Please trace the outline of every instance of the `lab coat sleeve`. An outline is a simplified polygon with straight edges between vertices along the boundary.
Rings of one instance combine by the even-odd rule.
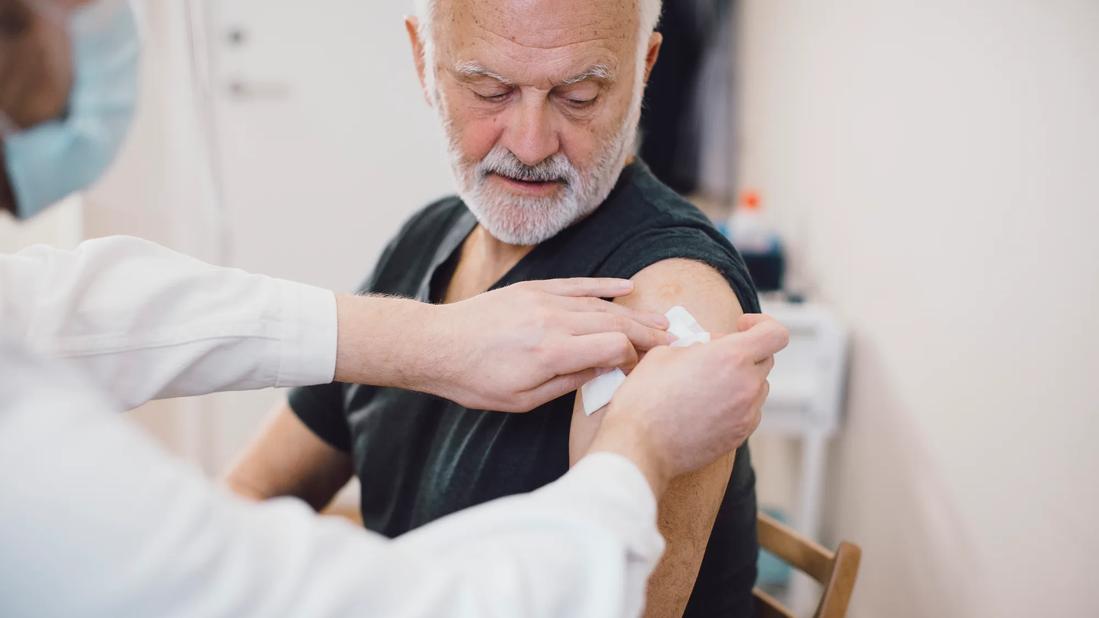
[[[507,497],[453,514],[399,538],[391,547],[386,563],[397,577],[422,582],[413,596],[397,588],[380,590],[386,607],[395,610],[391,615],[423,617],[443,615],[482,616],[639,616],[644,608],[646,584],[664,549],[664,541],[656,528],[656,502],[642,474],[631,462],[615,454],[593,454],[580,461],[570,472],[556,482],[530,494]],[[442,610],[447,607],[456,608],[452,614]]]
[[[37,245],[15,254],[0,256],[0,318],[5,328],[42,353],[71,360],[107,387],[116,400],[129,409],[154,398],[196,395],[220,391],[330,383],[335,372],[337,331],[335,297],[330,291],[203,263],[144,240],[128,237],[111,237],[87,241],[70,252]]]
[[[460,616],[589,617],[636,616],[642,609],[645,583],[664,546],[655,524],[656,499],[634,465],[614,455],[593,455],[556,482],[530,494],[502,499],[449,516],[393,541],[332,518],[318,518],[298,500],[282,499],[260,504],[246,502],[215,489],[191,469],[165,455],[113,411],[113,405],[79,374],[61,364],[8,348],[0,340],[0,389],[5,395],[0,408],[0,547],[0,616],[240,616],[378,616],[397,617]]]

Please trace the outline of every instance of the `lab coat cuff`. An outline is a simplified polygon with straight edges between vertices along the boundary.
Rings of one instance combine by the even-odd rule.
[[[655,564],[663,552],[665,543],[657,528],[657,499],[644,475],[632,461],[618,454],[606,452],[599,452],[585,455],[561,481],[574,480],[585,483],[592,501],[601,503],[597,513],[610,528],[627,537],[628,544],[641,559]]]
[[[282,285],[282,298],[284,310],[279,369],[276,386],[281,387],[305,386],[330,383],[334,379],[337,354],[337,312],[335,294],[329,290],[287,281],[279,281]]]

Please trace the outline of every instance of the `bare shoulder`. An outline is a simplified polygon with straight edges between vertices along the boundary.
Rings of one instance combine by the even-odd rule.
[[[643,269],[631,278],[635,285],[635,292],[616,301],[629,306],[663,313],[675,305],[683,305],[706,329],[729,331],[743,311],[737,298],[727,280],[714,268],[701,262],[687,259],[671,259],[658,262]]]
[[[701,262],[685,259],[670,259],[655,263],[640,271],[631,278],[635,285],[634,291],[629,295],[616,299],[616,303],[656,313],[664,313],[673,306],[680,305],[687,309],[707,331],[719,333],[733,332],[739,317],[743,312],[738,299],[726,279],[714,268]],[[570,463],[575,464],[586,452],[598,429],[602,418],[601,410],[589,416],[584,413],[581,397],[577,396],[570,431]]]

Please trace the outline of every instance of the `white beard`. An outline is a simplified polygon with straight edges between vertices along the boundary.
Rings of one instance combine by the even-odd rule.
[[[436,96],[446,135],[448,152],[459,195],[485,229],[499,241],[514,245],[536,245],[549,239],[596,210],[612,191],[628,157],[632,153],[640,117],[640,100],[644,85],[640,83],[631,102],[629,115],[618,132],[596,156],[589,172],[580,172],[560,151],[535,166],[527,166],[499,143],[480,161],[468,161],[461,155],[455,129],[449,120],[442,97]],[[546,198],[515,195],[488,182],[490,173],[531,181],[556,181],[562,183],[558,195]]]

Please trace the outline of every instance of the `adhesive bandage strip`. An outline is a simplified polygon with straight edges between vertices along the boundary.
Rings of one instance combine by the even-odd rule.
[[[589,416],[610,403],[615,393],[626,379],[626,375],[619,369],[614,369],[599,376],[582,386],[581,391],[585,414]],[[669,319],[670,325],[668,332],[677,338],[670,347],[687,347],[696,343],[709,343],[710,335],[683,306],[674,306],[664,314]]]

